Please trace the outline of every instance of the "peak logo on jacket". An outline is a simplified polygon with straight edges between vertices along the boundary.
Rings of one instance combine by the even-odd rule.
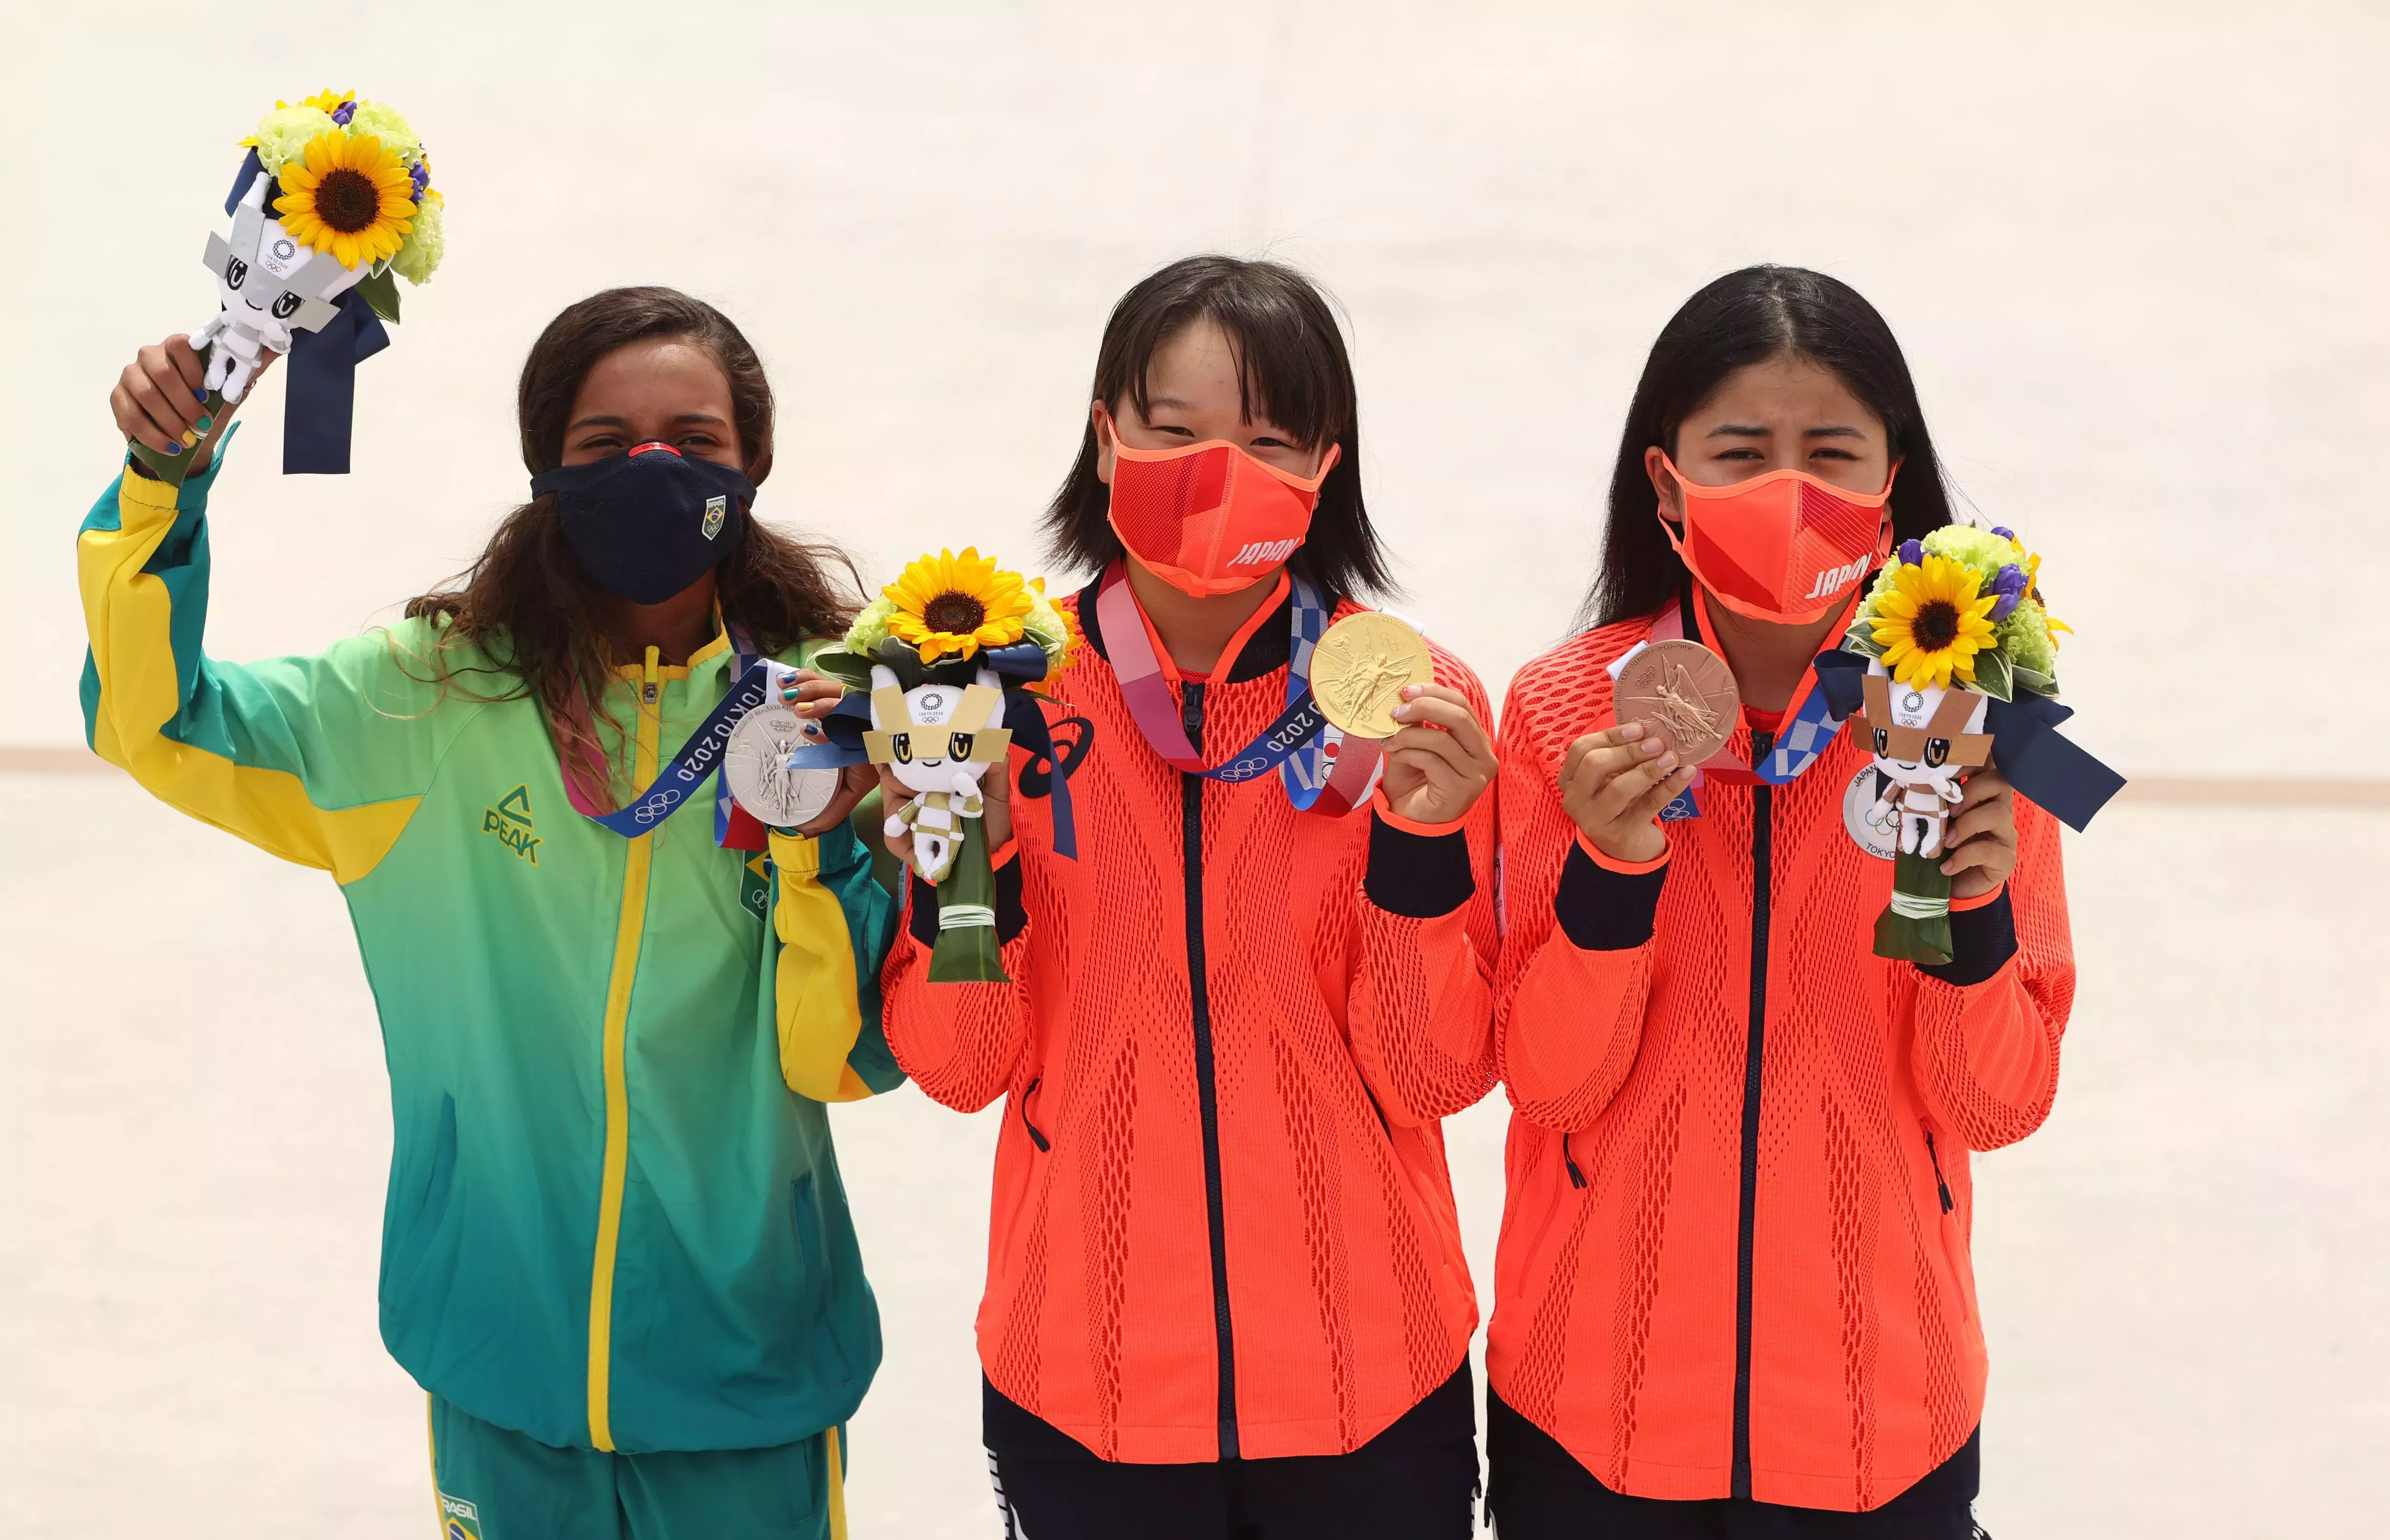
[[[485,807],[482,831],[493,835],[515,853],[533,866],[537,865],[536,848],[543,841],[535,833],[526,784],[519,784],[494,807]]]

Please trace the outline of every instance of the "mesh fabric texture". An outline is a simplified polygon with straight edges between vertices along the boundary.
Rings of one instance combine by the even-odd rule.
[[[1571,741],[1613,723],[1606,664],[1650,633],[1648,620],[1589,632],[1527,665],[1513,682],[1502,720],[1500,808],[1509,927],[1497,981],[1497,1034],[1513,1115],[1487,1366],[1492,1387],[1616,1491],[1678,1500],[1728,1495],[1733,1448],[1742,1104],[1752,994],[1754,789],[1713,782],[1699,793],[1704,817],[1667,826],[1671,852],[1651,940],[1620,951],[1579,950],[1555,922],[1553,900],[1576,830],[1561,805],[1556,775]],[[2021,802],[2019,866],[2010,881],[2020,950],[1989,980],[1963,990],[1872,955],[1872,923],[1889,898],[1892,865],[1862,853],[1844,828],[1844,794],[1869,758],[1843,734],[1799,779],[1772,792],[1771,890],[1757,1157],[1750,1398],[1753,1497],[1846,1511],[1878,1507],[1951,1456],[1981,1419],[1986,1364],[1968,1251],[1972,1205],[1966,1154],[2024,1138],[2049,1110],[2074,968],[2055,820]],[[1729,746],[1748,759],[1747,728]]]
[[[1356,1449],[1446,1381],[1464,1357],[1476,1319],[1437,1120],[1479,1100],[1494,1084],[1491,978],[1497,949],[1490,792],[1462,823],[1476,893],[1453,913],[1424,920],[1380,911],[1364,894],[1371,815],[1298,815],[1276,777],[1238,785],[1202,781],[1201,863],[1240,1453],[1248,1457],[1338,1454]],[[1217,1458],[1218,1360],[1188,946],[1182,778],[1143,742],[1108,663],[1090,647],[1049,687],[1055,709],[1092,723],[1092,749],[1070,784],[1081,853],[1074,862],[1052,854],[1050,801],[1011,801],[1027,926],[1003,953],[1013,983],[929,984],[923,950],[905,930],[885,969],[886,1032],[898,1061],[932,1098],[965,1110],[1011,1097],[997,1142],[986,1287],[978,1324],[983,1365],[997,1391],[1108,1459],[1145,1463]],[[1205,688],[1204,756],[1214,763],[1263,731],[1285,707],[1285,669],[1235,682],[1226,660]],[[1482,685],[1439,650],[1435,673],[1491,717]],[[1031,1112],[1051,1147],[1040,1151],[1016,1113],[1034,1083]]]

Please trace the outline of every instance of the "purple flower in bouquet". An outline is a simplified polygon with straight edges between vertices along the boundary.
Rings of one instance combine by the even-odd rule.
[[[2017,541],[2013,531],[2008,528],[1999,526],[1994,526],[1990,533],[2013,544]]]
[[[331,112],[330,116],[335,123],[346,127],[354,115],[358,105],[352,99],[342,103]]]
[[[1916,539],[1909,539],[1903,542],[1898,547],[1897,556],[1903,564],[1922,566],[1924,557],[1921,543]]]
[[[2007,619],[2014,610],[2027,590],[2029,580],[2025,571],[2018,564],[2009,563],[2000,568],[1991,585],[1991,591],[1998,596],[1988,618],[1996,622]]]
[[[430,174],[429,171],[427,158],[417,160],[410,170],[413,200],[419,204],[429,183]]]

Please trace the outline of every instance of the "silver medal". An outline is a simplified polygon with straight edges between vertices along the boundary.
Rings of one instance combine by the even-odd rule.
[[[808,722],[784,703],[773,701],[748,713],[734,729],[725,751],[723,770],[726,784],[737,804],[765,824],[786,828],[799,828],[818,816],[837,794],[842,776],[837,768],[790,768],[786,760],[800,749],[824,741]]]
[[[1877,772],[1871,763],[1860,767],[1846,789],[1843,809],[1845,827],[1855,842],[1870,855],[1891,861],[1896,853],[1898,832],[1897,817],[1879,821],[1871,812],[1878,799]]]

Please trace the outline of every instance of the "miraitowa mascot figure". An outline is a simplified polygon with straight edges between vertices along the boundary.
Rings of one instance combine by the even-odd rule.
[[[1067,717],[1051,725],[1077,725],[1077,734],[1058,747],[1034,687],[1069,665],[1076,639],[1071,622],[1029,581],[969,549],[919,558],[856,618],[838,647],[814,654],[809,666],[846,686],[844,699],[821,722],[831,745],[804,752],[807,764],[867,761],[882,766],[912,796],[885,813],[883,830],[890,841],[909,841],[910,867],[936,892],[938,928],[928,977],[937,982],[1006,982],[997,933],[996,881],[984,827],[983,784],[988,774],[1010,775],[1009,751],[1025,753],[1018,784],[1022,797],[1051,800],[1053,850],[1075,859],[1076,848],[1066,781],[1087,750],[1091,729],[1084,719]]]
[[[1879,659],[1869,659],[1863,684],[1865,712],[1857,725],[1873,754],[1879,793],[1869,815],[1879,827],[1896,826],[1895,879],[1891,903],[1879,925],[1879,944],[1893,939],[1883,934],[1889,921],[1930,958],[1949,956],[1948,898],[1951,881],[1938,867],[1949,822],[1962,800],[1964,772],[1989,763],[1993,739],[1984,729],[1988,698],[1958,685],[1904,684],[1894,680]]]
[[[249,149],[224,206],[229,224],[208,237],[204,259],[213,279],[220,310],[189,337],[189,346],[205,356],[203,417],[186,443],[194,444],[224,408],[241,400],[270,355],[289,354],[284,447],[285,473],[344,473],[348,468],[354,366],[388,343],[384,324],[399,318],[397,276],[422,285],[438,267],[444,249],[441,195],[432,189],[421,143],[402,115],[384,104],[328,90],[296,105],[279,102],[243,143]],[[178,485],[188,472],[190,456],[160,454],[135,442],[131,451],[158,479]]]

